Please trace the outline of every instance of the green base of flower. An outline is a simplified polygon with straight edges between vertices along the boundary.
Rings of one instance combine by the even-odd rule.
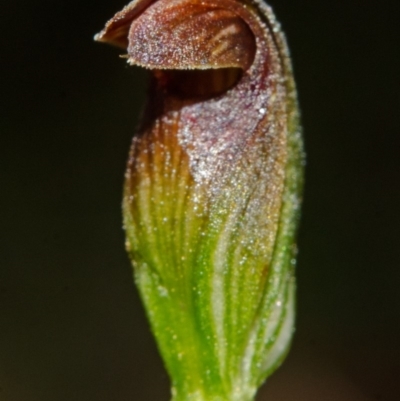
[[[186,394],[175,392],[173,388],[173,396],[171,401],[254,401],[254,392],[256,391],[251,391],[252,395],[244,395],[242,391],[237,391],[239,392],[230,396],[222,395],[215,395],[205,394],[201,391],[194,393],[190,394]]]
[[[254,397],[250,398],[228,398],[224,397],[212,396],[208,397],[203,395],[192,395],[194,396],[182,397],[175,397],[170,401],[254,401]]]

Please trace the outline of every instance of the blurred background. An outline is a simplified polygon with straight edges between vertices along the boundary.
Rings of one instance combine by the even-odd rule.
[[[2,2],[0,82],[0,228],[0,401],[140,401],[169,400],[169,384],[132,281],[131,268],[125,252],[120,210],[123,175],[129,146],[145,96],[146,72],[126,65],[119,50],[93,42],[92,37],[114,13],[125,5],[124,0],[62,0],[8,1]],[[400,224],[399,29],[399,0],[383,0],[379,2],[309,0],[305,1],[273,0],[269,1],[286,31],[291,48],[303,115],[307,160],[305,199],[299,239],[297,330],[291,353],[281,369],[261,389],[258,400],[291,401],[335,401],[400,400]]]

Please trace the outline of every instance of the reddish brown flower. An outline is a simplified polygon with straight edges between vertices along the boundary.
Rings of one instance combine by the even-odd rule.
[[[142,124],[133,141],[127,169],[124,202],[124,215],[128,247],[134,266],[136,280],[173,385],[174,400],[250,401],[260,384],[280,363],[286,353],[292,332],[294,291],[293,260],[295,255],[294,234],[299,206],[302,153],[295,92],[285,40],[270,8],[257,0],[135,0],[113,17],[96,39],[127,49],[129,63],[149,68],[152,75],[148,102]]]

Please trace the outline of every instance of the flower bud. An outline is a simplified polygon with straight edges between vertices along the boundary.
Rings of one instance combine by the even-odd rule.
[[[123,207],[128,249],[134,268],[135,278],[163,358],[172,381],[173,401],[251,401],[258,388],[283,360],[293,333],[295,283],[294,274],[294,237],[300,201],[303,158],[295,90],[285,39],[270,8],[259,0],[135,0],[110,20],[96,39],[128,49],[128,63],[150,68],[151,80],[148,100],[140,128],[133,140],[127,168]]]

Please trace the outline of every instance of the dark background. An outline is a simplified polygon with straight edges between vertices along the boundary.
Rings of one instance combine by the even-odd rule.
[[[146,74],[117,58],[121,51],[93,42],[92,37],[125,2],[120,0],[39,0],[2,2],[0,32],[0,112],[0,228],[0,401],[149,401],[169,399],[168,382],[132,281],[130,265],[125,253],[120,209],[123,174],[129,145],[145,94]],[[284,365],[261,390],[259,400],[290,401],[329,401],[400,400],[400,235],[399,44],[399,1],[306,1],[270,0],[289,38],[301,101],[308,158],[303,216],[299,239],[297,331],[292,351]]]

